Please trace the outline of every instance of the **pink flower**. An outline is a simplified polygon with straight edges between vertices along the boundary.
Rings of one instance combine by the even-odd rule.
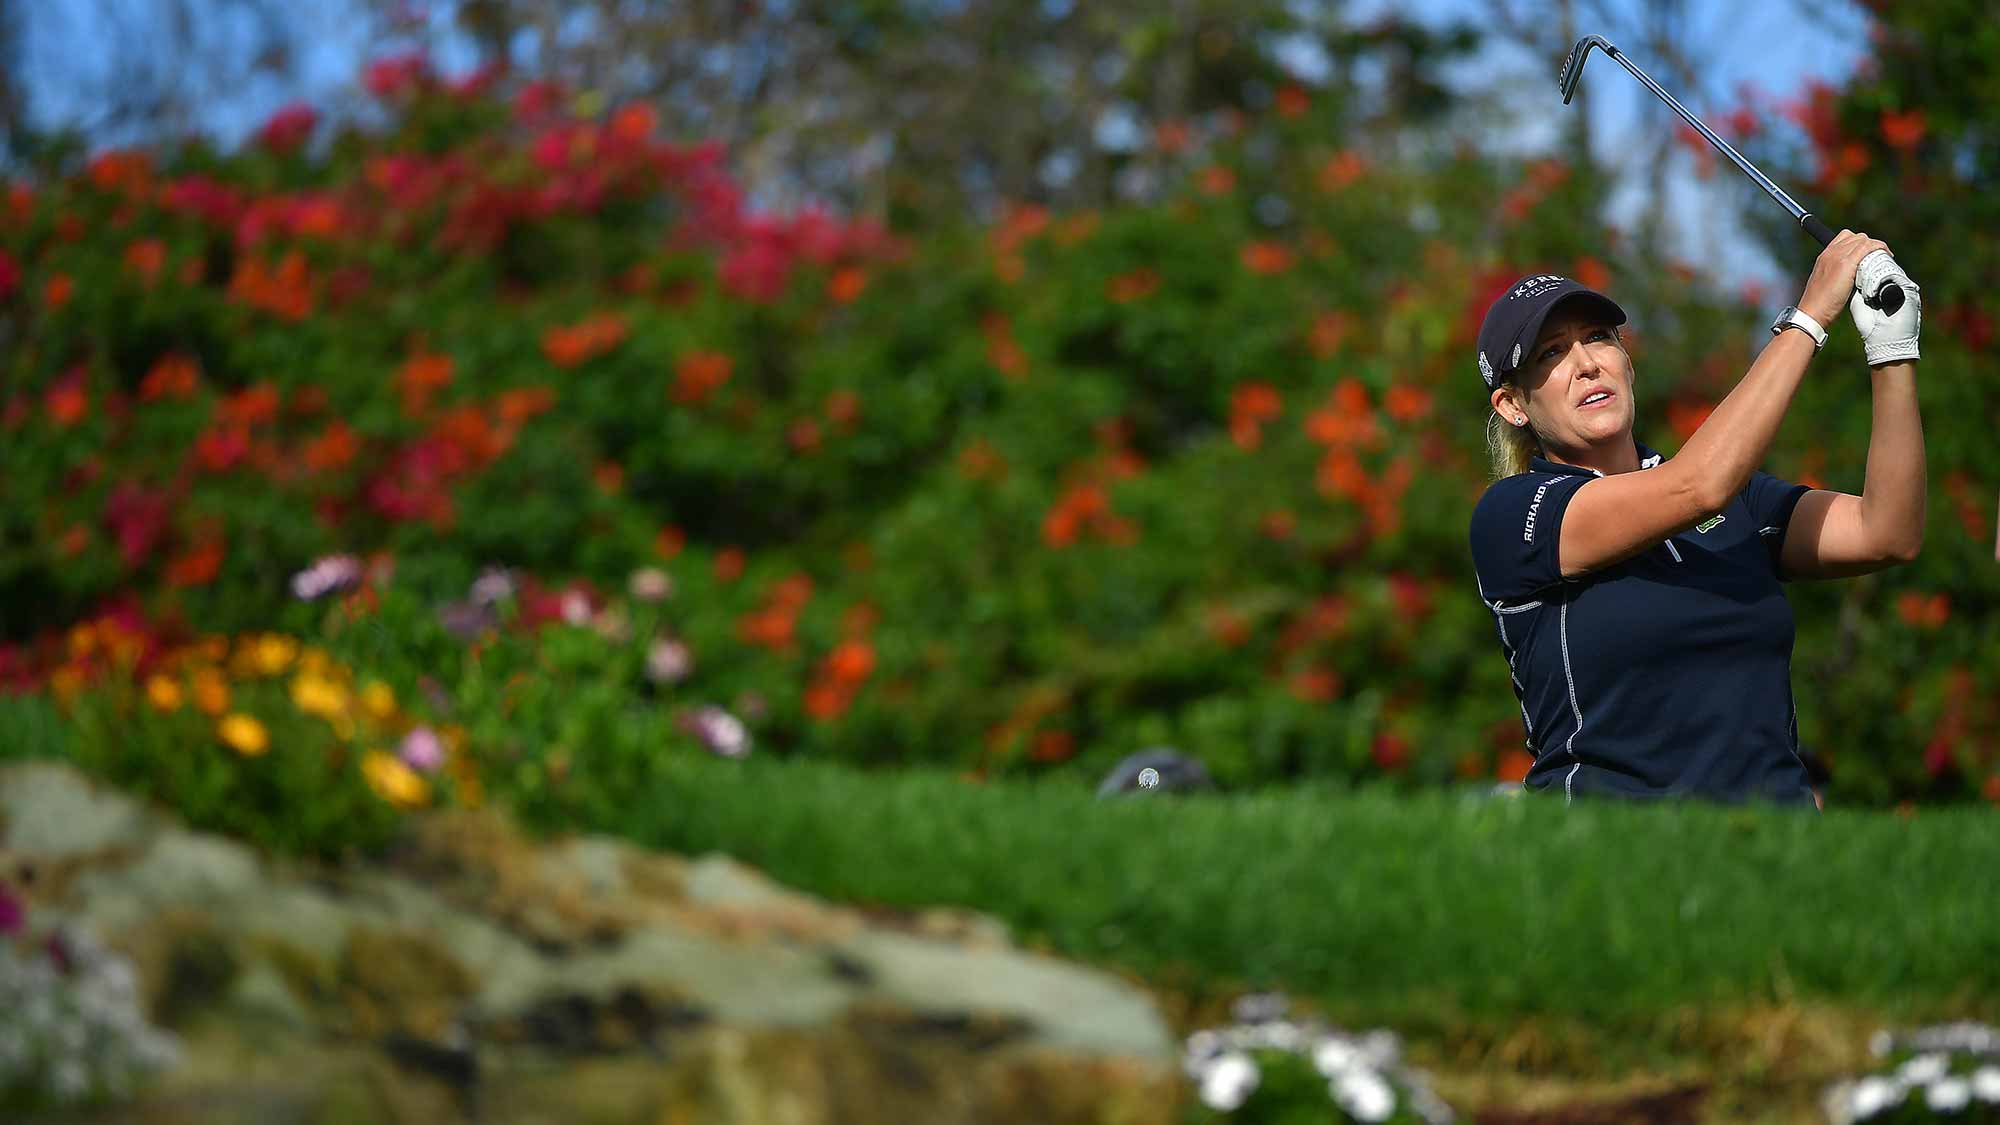
[[[437,734],[428,727],[420,726],[410,731],[401,742],[398,753],[404,763],[417,770],[431,772],[443,765],[445,758],[445,749],[442,741]]]
[[[5,886],[0,886],[0,934],[13,934],[19,932],[25,922],[25,911],[20,903]]]
[[[649,649],[646,662],[646,675],[653,683],[670,684],[679,682],[690,673],[693,662],[691,652],[683,642],[671,639],[662,639],[654,641]]]
[[[0,302],[4,302],[17,287],[20,275],[20,269],[4,250],[0,250]]]

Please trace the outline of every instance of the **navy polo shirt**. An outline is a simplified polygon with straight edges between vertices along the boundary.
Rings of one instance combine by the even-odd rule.
[[[1808,487],[1756,471],[1731,503],[1705,521],[1613,566],[1564,579],[1557,550],[1565,511],[1576,490],[1601,472],[1535,457],[1529,471],[1494,482],[1477,503],[1469,529],[1477,589],[1494,617],[1534,762],[1525,782],[1531,790],[1628,797],[1684,796],[1813,805],[1808,773],[1798,753],[1796,711],[1789,679],[1795,620],[1781,587],[1780,549],[1793,509]],[[1643,472],[1661,463],[1662,455],[1635,441]]]

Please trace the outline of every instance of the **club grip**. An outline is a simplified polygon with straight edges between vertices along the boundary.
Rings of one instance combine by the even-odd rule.
[[[1895,282],[1889,281],[1881,285],[1873,295],[1864,295],[1870,304],[1893,316],[1904,304],[1904,293]],[[1806,212],[1800,220],[1805,230],[1823,246],[1830,244],[1836,233],[1816,216]]]

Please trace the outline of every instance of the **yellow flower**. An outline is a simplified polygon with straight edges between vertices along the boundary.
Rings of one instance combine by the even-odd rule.
[[[345,715],[350,702],[348,690],[337,682],[312,673],[303,673],[293,679],[290,692],[294,704],[302,711],[330,721]]]
[[[278,634],[265,634],[256,640],[252,649],[252,663],[258,673],[265,676],[275,676],[284,672],[298,653],[298,643],[291,638]]]
[[[220,671],[211,667],[199,667],[192,674],[190,683],[196,707],[210,716],[219,716],[228,709],[230,702],[230,691],[227,681]]]
[[[377,795],[392,804],[405,809],[420,807],[429,800],[429,785],[424,779],[395,757],[380,750],[373,750],[366,755],[362,763],[364,778]]]
[[[315,646],[307,646],[301,651],[299,662],[301,671],[323,676],[331,675],[337,667],[330,654],[322,648]]]
[[[165,675],[155,674],[147,680],[145,689],[148,699],[157,710],[164,712],[175,712],[182,706],[183,694],[179,682],[173,678]]]
[[[66,705],[72,702],[85,686],[85,677],[83,671],[72,666],[65,666],[55,670],[49,677],[49,687],[59,703]]]
[[[245,757],[254,757],[264,754],[269,748],[269,736],[263,724],[253,717],[239,713],[229,713],[219,720],[217,730],[219,739]]]
[[[95,647],[98,638],[96,629],[91,624],[79,624],[72,628],[68,636],[69,651],[72,658],[81,658],[90,654]]]
[[[395,715],[397,708],[396,701],[392,690],[387,684],[377,680],[370,680],[361,688],[360,701],[362,708],[367,715],[378,723],[386,723]]]

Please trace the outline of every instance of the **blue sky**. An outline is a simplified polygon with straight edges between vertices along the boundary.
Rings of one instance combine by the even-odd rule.
[[[1690,40],[1705,47],[1701,89],[1682,89],[1657,60],[1632,57],[1694,113],[1711,119],[1735,104],[1735,91],[1746,82],[1775,97],[1791,97],[1810,78],[1839,82],[1849,75],[1867,51],[1866,20],[1845,0],[1807,12],[1795,0],[1755,3],[1734,0],[1688,0]],[[1707,182],[1694,177],[1692,155],[1676,148],[1667,172],[1672,247],[1699,271],[1730,287],[1754,280],[1781,293],[1807,274],[1817,248],[1801,234],[1795,257],[1773,262],[1735,221],[1742,208],[1777,206],[1726,164]],[[354,81],[366,42],[359,0],[321,0],[292,9],[314,47],[300,62],[300,82],[288,87],[266,80],[212,93],[205,128],[231,143],[282,104],[302,99],[324,106],[338,103]],[[1498,94],[1507,117],[1479,135],[1483,144],[1524,152],[1547,150],[1576,106],[1563,106],[1553,79],[1559,60],[1538,58],[1496,41],[1447,74],[1455,84]],[[1611,222],[1624,225],[1643,202],[1653,139],[1679,122],[1670,109],[1609,60],[1597,54],[1586,71],[1594,148],[1618,169],[1627,187],[1613,198]],[[24,76],[37,115],[88,112],[88,89],[109,79],[91,49],[97,0],[44,0],[28,16],[30,64]],[[1494,0],[1351,0],[1347,10],[1360,21],[1393,12],[1430,23],[1462,18],[1481,23]],[[1631,50],[1623,37],[1647,18],[1647,0],[1578,0],[1578,9],[1602,14],[1580,17],[1579,32],[1596,32]],[[451,0],[411,0],[409,6],[444,19]],[[1515,10],[1555,9],[1549,0],[1509,0]],[[447,54],[438,61],[449,72],[463,69],[468,61]],[[1773,119],[1769,127],[1790,131],[1791,123]]]

